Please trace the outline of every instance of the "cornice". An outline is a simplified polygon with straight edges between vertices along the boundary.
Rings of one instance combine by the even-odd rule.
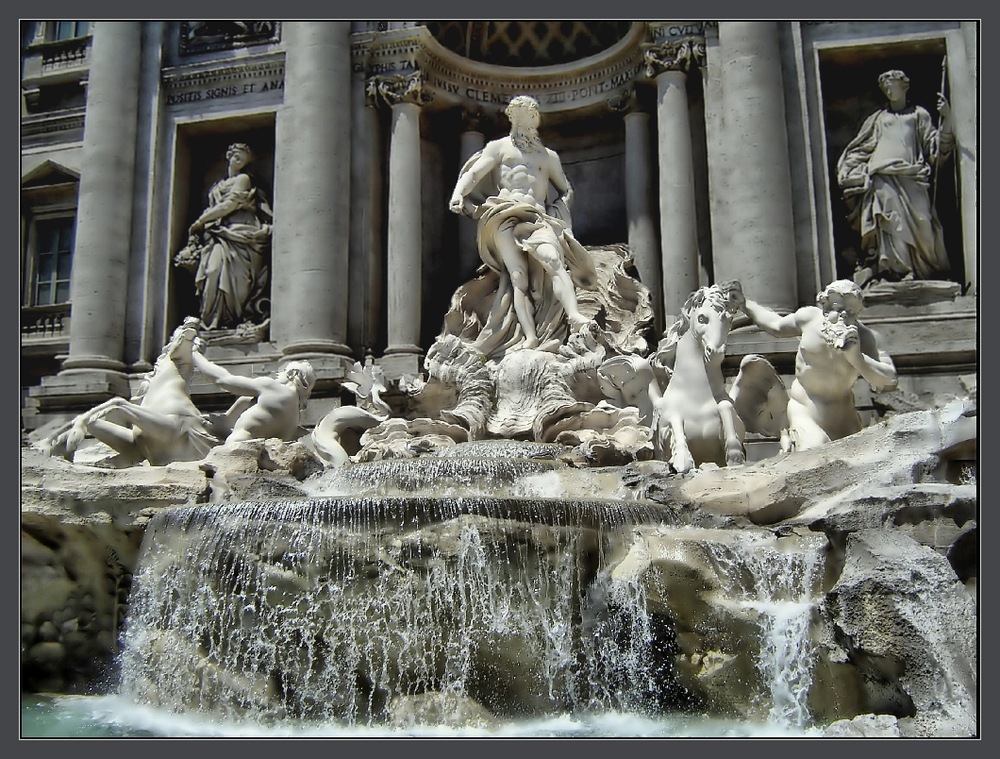
[[[284,52],[280,51],[248,57],[230,61],[214,61],[210,63],[171,67],[163,69],[161,76],[162,85],[167,92],[215,85],[228,82],[274,76],[283,76],[285,61]]]
[[[23,117],[21,121],[21,136],[24,140],[50,134],[55,134],[75,130],[83,131],[85,112],[82,107],[77,109],[68,110],[56,113]]]

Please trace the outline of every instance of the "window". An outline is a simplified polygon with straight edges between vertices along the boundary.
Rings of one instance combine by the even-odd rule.
[[[52,39],[57,40],[63,40],[72,39],[85,36],[89,33],[90,21],[53,21],[55,27]]]
[[[75,221],[73,217],[40,218],[35,222],[34,229],[36,237],[34,264],[30,284],[30,305],[41,306],[68,303],[70,299],[70,279]]]

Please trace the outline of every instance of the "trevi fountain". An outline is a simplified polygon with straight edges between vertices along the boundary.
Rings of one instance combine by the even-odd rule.
[[[21,648],[22,734],[112,736],[487,737],[968,737],[978,735],[978,576],[977,399],[974,377],[964,395],[863,419],[856,408],[856,389],[891,395],[900,375],[878,332],[864,323],[867,300],[909,294],[935,278],[941,261],[931,223],[895,234],[861,228],[870,255],[853,278],[831,279],[798,309],[773,308],[749,280],[729,279],[690,288],[676,313],[658,329],[656,304],[626,244],[581,244],[574,232],[574,191],[559,156],[539,136],[546,110],[526,91],[497,107],[509,129],[462,159],[446,208],[472,225],[480,267],[453,292],[439,332],[414,372],[392,377],[369,355],[354,362],[341,380],[342,401],[307,416],[319,371],[307,357],[252,376],[235,372],[209,350],[221,327],[260,325],[272,230],[282,209],[252,184],[253,145],[233,142],[201,213],[191,217],[173,263],[194,273],[198,308],[181,315],[150,369],[124,394],[65,414],[26,436],[21,451]],[[933,120],[923,108],[906,110],[902,71],[879,79],[890,105],[864,124],[841,158],[843,186],[873,225],[885,208],[918,217],[928,209],[925,175],[954,148],[946,96]],[[748,330],[791,340],[795,369],[781,374],[767,357],[753,352],[727,364],[727,341]],[[211,384],[232,406],[199,407],[192,383]],[[882,178],[873,164],[916,160],[931,163]]]

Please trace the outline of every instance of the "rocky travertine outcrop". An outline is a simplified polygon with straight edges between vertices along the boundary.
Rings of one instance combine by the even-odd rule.
[[[862,690],[867,706],[876,706],[887,686],[896,688],[908,700],[906,712],[898,713],[901,734],[916,737],[965,737],[976,733],[977,697],[977,629],[976,606],[945,557],[896,530],[865,530],[849,535],[843,572],[824,600],[822,614],[833,629],[834,636],[862,677]]]
[[[590,476],[613,473],[645,507],[645,523],[621,533],[621,543],[604,548],[619,584],[640,587],[665,644],[655,650],[664,662],[653,667],[688,704],[737,715],[768,716],[772,686],[758,656],[764,609],[754,562],[765,558],[776,576],[795,574],[774,563],[791,555],[810,556],[798,590],[769,588],[766,592],[810,608],[804,635],[813,659],[806,702],[786,701],[784,708],[828,729],[828,735],[976,735],[976,582],[978,574],[977,417],[974,402],[963,401],[938,409],[905,413],[819,449],[783,455],[741,467],[703,468],[682,476],[669,474],[660,462],[636,462],[625,467],[587,470]],[[311,488],[301,481],[319,467],[302,446],[249,443],[197,463],[113,470],[39,457],[26,448],[22,460],[22,683],[27,690],[78,691],[96,684],[115,649],[140,541],[150,516],[166,507],[226,500],[265,500],[298,496]],[[272,703],[274,684],[268,679],[243,682],[202,655],[191,659],[203,693],[241,692],[240,701]],[[401,537],[373,567],[379,573],[399,574],[393,564],[449,561],[447,533],[421,532],[417,554],[395,556],[410,544]],[[474,523],[479,534],[490,535],[502,526],[481,515],[455,521]],[[486,671],[504,671],[498,660],[476,664]],[[489,686],[474,696],[492,710]],[[423,704],[403,711],[424,714]],[[564,458],[559,477],[571,471]]]
[[[205,461],[156,466],[143,465],[121,469],[114,468],[114,452],[100,444],[81,451],[79,464],[51,458],[28,446],[21,450],[21,640],[22,686],[27,691],[79,692],[108,689],[112,661],[118,650],[120,634],[127,615],[130,586],[146,524],[157,512],[170,507],[225,500],[301,497],[304,492],[294,486],[301,479],[322,469],[320,462],[302,446],[274,440],[250,442],[213,450]]]

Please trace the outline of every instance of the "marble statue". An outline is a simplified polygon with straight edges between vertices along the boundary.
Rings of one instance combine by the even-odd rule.
[[[209,193],[209,207],[190,225],[188,245],[175,256],[175,265],[194,271],[196,289],[201,299],[200,316],[207,329],[234,328],[249,322],[257,323],[263,320],[267,311],[266,292],[269,276],[269,252],[272,230],[272,212],[260,188],[256,187],[246,168],[253,158],[250,148],[241,142],[229,146],[226,153],[228,165],[227,176],[213,185]]]
[[[536,99],[522,95],[513,98],[505,111],[511,123],[510,135],[490,142],[470,158],[462,168],[449,203],[450,211],[466,214],[478,220],[478,250],[483,261],[501,277],[488,322],[480,334],[478,345],[485,355],[495,354],[498,349],[556,349],[563,341],[555,337],[565,317],[574,332],[590,321],[580,313],[575,288],[593,289],[596,285],[596,273],[589,252],[573,237],[569,209],[573,192],[557,154],[543,145],[538,136],[539,108]],[[555,200],[549,203],[550,188],[555,192]]]
[[[350,463],[353,459],[345,446],[344,435],[349,432],[356,435],[386,422],[390,418],[391,408],[380,396],[387,390],[383,371],[369,357],[365,364],[355,362],[342,385],[356,395],[357,405],[336,407],[324,416],[315,427],[310,436],[311,446],[326,466],[335,467]]]
[[[857,320],[863,305],[863,295],[858,285],[849,280],[836,280],[817,295],[817,305],[802,307],[789,315],[782,315],[738,293],[739,305],[758,327],[777,337],[800,336],[795,365],[795,377],[790,388],[787,413],[791,446],[793,450],[806,450],[862,430],[862,422],[855,406],[853,387],[859,378],[865,379],[876,390],[893,389],[897,381],[896,369],[890,356],[879,348],[877,334]]]
[[[743,299],[740,282],[732,281],[698,289],[685,301],[680,318],[672,325],[658,347],[651,361],[669,371],[669,378],[661,392],[654,373],[649,385],[652,413],[654,452],[657,458],[669,461],[675,472],[684,473],[709,461],[723,466],[745,464],[744,440],[748,426],[737,410],[732,396],[726,390],[722,367],[728,335],[739,306]],[[741,376],[735,386],[737,394],[745,379]],[[779,381],[772,369],[770,384]]]
[[[850,209],[852,225],[860,232],[862,253],[856,278],[862,286],[872,280],[939,279],[949,271],[949,262],[931,188],[933,172],[941,167],[955,147],[950,105],[942,93],[937,104],[941,119],[938,128],[925,108],[907,103],[909,80],[901,70],[890,70],[879,76],[878,83],[888,102],[887,106],[868,117],[857,134],[844,150],[837,163],[837,180]]]
[[[153,465],[165,465],[173,462],[200,460],[218,441],[209,429],[207,420],[196,407],[190,396],[190,383],[193,372],[200,325],[200,320],[189,316],[174,332],[133,399],[115,397],[76,417],[62,429],[41,444],[50,455],[61,455],[71,462],[79,445],[88,433],[123,455],[124,463],[132,465],[147,461]]]
[[[192,353],[193,364],[215,384],[239,398],[221,418],[215,420],[217,433],[224,433],[226,444],[261,438],[278,438],[284,441],[294,441],[303,434],[299,427],[301,411],[304,407],[316,382],[315,372],[309,361],[290,361],[282,365],[273,377],[266,376],[250,377],[235,375],[206,358],[198,347]]]

